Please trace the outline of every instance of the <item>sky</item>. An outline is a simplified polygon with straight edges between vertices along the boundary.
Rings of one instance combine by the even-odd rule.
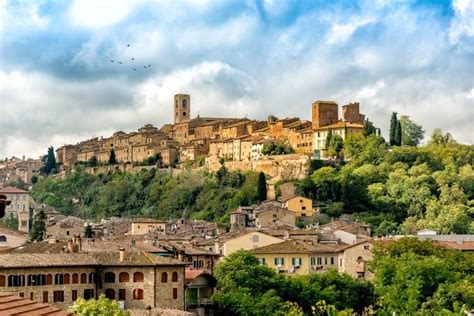
[[[184,1],[110,0],[9,1],[0,0],[0,157],[23,156],[34,158],[46,153],[49,146],[57,147],[97,136],[108,136],[119,130],[130,132],[148,123],[158,127],[173,120],[173,94],[190,93],[192,115],[243,117],[265,119],[270,113],[280,118],[295,116],[311,120],[311,103],[317,100],[334,100],[340,105],[358,101],[364,114],[387,135],[390,115],[394,111],[422,125],[428,139],[434,128],[441,128],[462,143],[474,143],[474,0],[435,1],[383,0],[352,1],[300,0],[188,0]]]

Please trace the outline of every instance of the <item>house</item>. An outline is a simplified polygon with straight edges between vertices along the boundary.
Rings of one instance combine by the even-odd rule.
[[[213,315],[213,306],[212,295],[214,294],[217,281],[212,275],[206,272],[198,270],[191,270],[185,269],[186,305],[186,309],[199,315]]]
[[[337,261],[339,253],[344,246],[338,245],[334,245],[320,244],[293,239],[277,243],[272,244],[252,250],[253,254],[258,258],[261,263],[275,269],[280,273],[284,273],[290,275],[304,275],[321,271],[337,267]]]
[[[11,201],[10,205],[7,205],[5,209],[5,218],[12,216],[18,219],[19,223],[18,228],[21,231],[28,233],[30,229],[30,211],[29,207],[30,201],[30,195],[28,191],[22,190],[14,187],[10,187],[0,188],[0,195],[6,196],[6,200]]]
[[[29,236],[27,233],[10,228],[9,227],[4,225],[5,224],[0,224],[0,250],[15,248],[24,244],[29,240]]]
[[[219,253],[220,255],[227,256],[234,252],[238,250],[250,250],[261,247],[284,241],[283,239],[271,236],[267,234],[257,231],[244,231],[235,236],[230,236],[226,238],[223,238],[217,242],[215,252]]]
[[[292,196],[287,196],[280,199],[282,203],[283,207],[293,212],[297,218],[303,217],[309,217],[313,216],[314,212],[313,205],[313,201],[310,199],[302,196],[294,195]]]
[[[157,231],[159,232],[166,233],[166,229],[167,223],[168,222],[155,219],[147,218],[139,218],[141,219],[136,219],[132,220],[130,234],[133,235],[142,235]]]
[[[0,254],[0,292],[15,292],[22,296],[45,303],[51,303],[65,310],[80,297],[87,299],[95,299],[100,294],[104,294],[107,298],[117,300],[127,309],[144,309],[148,306],[153,307],[161,307],[184,310],[184,270],[185,264],[174,259],[155,256],[136,250],[111,250],[103,252],[80,252],[70,243],[71,248],[67,248],[66,252],[52,254],[44,253],[16,253]]]

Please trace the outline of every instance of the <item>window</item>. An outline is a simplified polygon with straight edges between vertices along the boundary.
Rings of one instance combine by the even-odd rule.
[[[329,264],[328,263],[328,258],[327,257],[323,258],[325,259],[325,265]]]
[[[73,273],[72,276],[72,284],[78,284],[79,282],[79,277],[77,273]]]
[[[64,291],[54,291],[53,294],[53,302],[64,302]]]
[[[312,266],[316,265],[316,258],[312,257],[311,257],[310,261]]]
[[[30,300],[34,300],[34,292],[30,292]]]
[[[322,265],[322,259],[323,258],[319,257],[317,259],[317,265]]]
[[[334,265],[334,257],[331,257],[331,265]]]
[[[92,289],[84,289],[84,293],[83,298],[86,300],[95,298],[94,297],[94,290]]]
[[[257,243],[259,242],[259,236],[257,235],[253,235],[252,238],[252,242]]]
[[[129,274],[126,272],[121,272],[119,275],[119,282],[129,282]]]
[[[115,290],[113,289],[109,289],[111,288],[105,290],[105,296],[109,299],[114,300],[115,298]]]
[[[48,291],[43,291],[43,303],[48,303]]]
[[[143,289],[134,289],[133,292],[133,299],[136,300],[143,300]]]
[[[115,281],[115,274],[112,272],[106,272],[105,275],[105,280],[103,280],[107,283],[114,283]]]
[[[80,283],[82,284],[86,284],[87,282],[87,275],[86,273],[82,273],[80,277]]]
[[[275,258],[274,260],[274,264],[277,266],[283,266],[284,264],[284,258]]]
[[[343,264],[343,262],[342,257],[341,259],[340,257],[339,264],[341,268]]]
[[[133,276],[133,281],[136,282],[144,282],[144,274],[141,272],[135,272]]]
[[[306,210],[306,206],[302,206],[301,210],[302,208],[302,210]]]
[[[89,273],[89,283],[91,284],[95,284],[96,282],[96,274],[94,273]]]
[[[183,112],[183,116],[186,116],[186,112]]]
[[[54,278],[54,282],[56,285],[60,285],[63,284],[64,278],[63,280],[63,275],[61,274],[55,274]]]
[[[370,250],[370,246],[369,245],[365,245],[364,248],[364,250]]]
[[[161,281],[162,283],[166,283],[167,281],[167,279],[168,277],[166,272],[163,272],[161,275]]]
[[[262,265],[266,265],[266,261],[265,258],[258,258],[258,260],[261,266]]]
[[[187,102],[185,98],[184,100],[183,98],[182,103],[183,108],[186,108],[187,104]]]
[[[72,301],[76,301],[78,297],[78,295],[77,290],[72,290],[71,295],[71,299]]]
[[[177,272],[173,272],[172,275],[172,282],[178,282],[178,274]]]
[[[70,284],[70,276],[67,272],[66,274],[65,272],[63,280],[64,282],[64,284]]]
[[[20,297],[24,298],[24,292],[19,292],[19,297]]]
[[[126,289],[119,289],[119,300],[125,301],[126,299]]]
[[[0,275],[0,286],[3,286],[4,288],[5,284],[5,276],[4,275]]]
[[[193,263],[193,268],[197,270],[202,269],[204,265],[204,264],[203,260],[194,260]]]
[[[301,266],[302,264],[302,259],[300,258],[292,258],[292,265],[295,266]]]
[[[9,276],[8,277],[8,286],[11,287],[25,286],[25,276],[23,275],[11,275]]]
[[[53,278],[51,274],[47,274],[46,277],[46,285],[52,285],[53,283]]]
[[[0,242],[6,242],[7,240],[6,236],[2,235],[0,235]]]
[[[177,299],[178,297],[178,289],[177,288],[173,288],[173,299]]]

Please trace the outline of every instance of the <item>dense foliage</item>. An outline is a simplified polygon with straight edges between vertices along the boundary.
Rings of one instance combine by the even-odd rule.
[[[359,218],[371,224],[376,234],[385,235],[392,233],[412,233],[417,230],[427,228],[443,233],[468,233],[473,231],[472,220],[474,213],[474,146],[455,143],[448,134],[444,135],[437,130],[428,145],[420,147],[388,147],[380,136],[373,134],[367,137],[359,135],[347,138],[341,150],[346,162],[342,165],[338,160],[332,165],[318,166],[307,179],[295,180],[298,192],[317,201],[321,206],[321,211],[335,217],[345,213],[356,213]]]
[[[474,307],[474,255],[453,250],[449,250],[436,246],[429,241],[420,241],[414,238],[405,238],[392,242],[388,245],[379,245],[374,252],[374,259],[371,263],[371,267],[375,272],[374,284],[378,299],[377,307],[382,314],[390,314],[394,311],[398,314],[449,314],[449,312],[459,312],[462,316],[461,309],[469,310]]]
[[[124,316],[129,315],[129,313],[121,310],[117,301],[106,298],[104,294],[101,294],[97,300],[93,299],[87,300],[80,298],[74,302],[74,304],[68,310],[76,315],[87,316],[105,315],[116,316]]]
[[[279,141],[275,142],[271,142],[264,145],[261,151],[263,155],[278,155],[289,154],[294,153],[294,152],[293,148],[286,143],[284,142]]]
[[[375,304],[375,293],[372,284],[366,281],[355,279],[346,274],[340,274],[335,270],[331,270],[325,273],[293,277],[286,277],[265,266],[259,264],[257,258],[247,251],[237,251],[226,258],[217,265],[215,272],[219,290],[213,297],[217,307],[217,314],[222,315],[280,315],[297,314],[294,309],[295,303],[302,312],[310,313],[317,302],[324,301],[340,310],[348,309],[361,313],[365,307]]]
[[[257,202],[257,190],[258,172],[242,173],[227,170],[224,166],[214,174],[209,174],[204,171],[184,171],[178,174],[172,174],[167,170],[163,170],[152,168],[148,170],[144,169],[137,173],[126,173],[118,172],[95,176],[87,173],[83,166],[77,166],[74,170],[66,173],[65,178],[53,177],[40,178],[38,182],[33,188],[32,195],[38,202],[53,206],[64,214],[71,214],[85,218],[98,219],[110,216],[133,216],[138,215],[155,217],[164,219],[186,217],[226,222],[228,211],[233,210],[240,205],[248,205]]]

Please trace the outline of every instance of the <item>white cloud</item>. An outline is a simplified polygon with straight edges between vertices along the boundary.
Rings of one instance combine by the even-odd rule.
[[[334,44],[346,42],[353,34],[356,30],[362,27],[371,23],[375,22],[375,19],[370,17],[355,17],[351,22],[341,23],[334,23],[332,26],[330,31],[327,36],[326,42],[329,44]]]
[[[454,0],[452,5],[455,15],[450,27],[449,32],[449,39],[452,44],[456,44],[464,37],[471,37],[471,40],[474,35],[474,0]]]

